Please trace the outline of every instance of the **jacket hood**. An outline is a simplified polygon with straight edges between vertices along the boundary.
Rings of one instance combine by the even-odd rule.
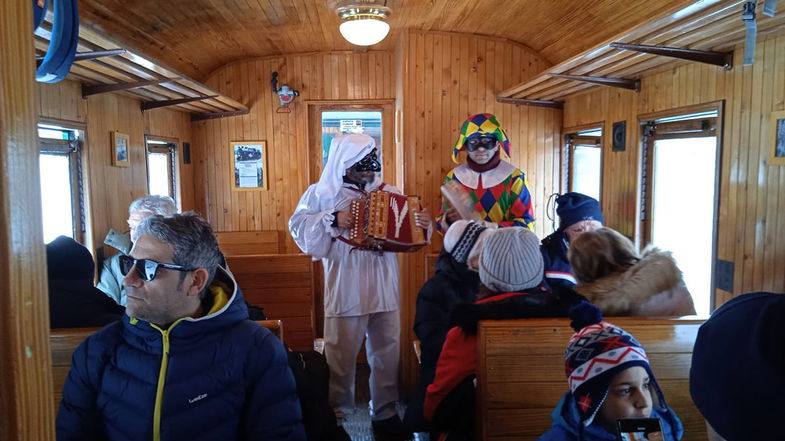
[[[229,326],[249,318],[246,304],[231,273],[219,266],[216,271],[214,279],[210,286],[208,295],[214,296],[211,310],[205,315],[198,318],[186,317],[178,320],[168,328],[170,339],[189,339],[204,333]],[[160,331],[153,325],[146,321],[130,317],[126,314],[123,318],[123,323],[126,330],[148,341],[151,339],[160,341]]]
[[[642,259],[626,271],[611,274],[603,278],[587,284],[579,284],[575,290],[601,309],[604,315],[625,315],[633,311],[636,306],[645,303],[659,293],[679,287],[682,282],[682,275],[671,253],[655,248],[646,248],[643,253]]]
[[[573,396],[570,392],[566,392],[551,414],[553,428],[557,427],[573,436],[577,441],[593,441],[598,440],[617,441],[616,435],[609,432],[599,425],[595,424],[584,426],[581,424],[577,405],[574,400]],[[683,426],[680,420],[672,409],[666,407],[660,410],[652,409],[651,418],[660,418],[665,441],[676,441],[681,439],[683,435]]]
[[[116,249],[122,253],[125,254],[129,254],[132,247],[132,242],[129,234],[119,233],[111,228],[104,239],[104,244],[108,245]]]
[[[479,284],[479,273],[468,268],[466,264],[459,263],[450,254],[443,250],[442,251],[437,259],[435,273],[442,273],[450,278],[458,281],[467,283],[470,281],[475,284]]]

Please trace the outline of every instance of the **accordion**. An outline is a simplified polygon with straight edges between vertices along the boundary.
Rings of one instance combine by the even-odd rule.
[[[416,226],[414,214],[421,210],[420,200],[419,196],[408,196],[378,190],[370,192],[367,196],[351,201],[350,212],[356,221],[349,232],[349,242],[360,249],[380,251],[403,252],[415,251],[426,244],[425,233],[422,228]]]

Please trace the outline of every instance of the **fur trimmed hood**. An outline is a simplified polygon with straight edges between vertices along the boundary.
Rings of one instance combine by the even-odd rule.
[[[642,259],[626,271],[614,273],[588,284],[578,285],[575,290],[601,309],[602,313],[609,316],[640,315],[647,316],[677,316],[695,314],[694,303],[682,280],[682,274],[670,252],[653,247],[647,247],[643,252]]]

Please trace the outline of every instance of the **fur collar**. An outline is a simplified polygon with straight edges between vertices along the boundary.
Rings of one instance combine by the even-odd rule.
[[[626,271],[612,274],[591,283],[577,286],[575,290],[601,309],[604,315],[629,315],[640,305],[645,303],[659,293],[679,287],[683,277],[670,252],[651,247],[647,247],[644,251],[641,260]]]

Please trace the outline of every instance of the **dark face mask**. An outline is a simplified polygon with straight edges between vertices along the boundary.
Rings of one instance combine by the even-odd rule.
[[[362,172],[370,171],[375,172],[381,172],[381,164],[377,157],[377,149],[373,149],[372,151],[352,167],[355,171]]]

